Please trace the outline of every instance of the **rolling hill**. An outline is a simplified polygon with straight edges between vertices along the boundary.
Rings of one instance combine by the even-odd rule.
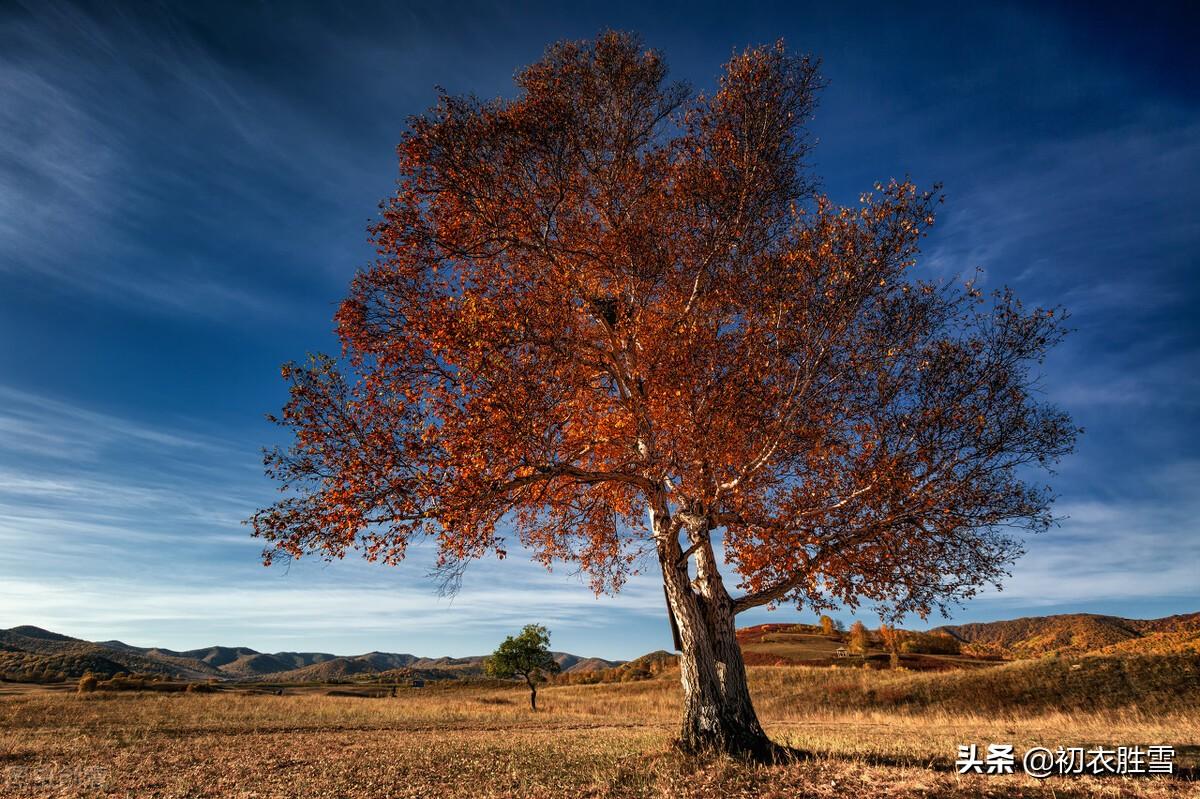
[[[294,682],[339,680],[364,675],[403,671],[407,675],[429,679],[448,679],[481,676],[484,672],[484,656],[460,658],[445,657],[429,658],[374,652],[354,657],[339,657],[270,676],[272,680]],[[612,661],[599,658],[586,658],[568,653],[554,652],[553,655],[563,674],[576,674],[601,671],[618,667],[622,661]]]
[[[1200,651],[1200,612],[1156,619],[1144,620],[1092,614],[1066,614],[983,623],[943,626],[936,629],[958,638],[972,653],[996,655],[1013,659],[1034,658],[1049,654],[1074,655],[1089,653],[1163,654]]]
[[[190,680],[203,679],[222,674],[219,670],[202,662],[183,659],[154,657],[130,648],[120,649],[63,635],[27,625],[0,631],[0,677],[43,680],[47,675],[69,679],[74,679],[89,671],[106,677],[119,672],[131,672]]]
[[[46,681],[75,679],[89,671],[105,678],[124,671],[187,681],[210,680],[332,681],[401,670],[407,675],[438,679],[477,676],[483,673],[484,656],[432,658],[400,653],[372,652],[351,657],[318,652],[292,652],[264,653],[245,647],[218,646],[182,651],[156,647],[138,647],[115,640],[91,642],[27,625],[0,631],[0,679]],[[582,657],[568,653],[553,653],[564,673],[614,668],[621,662]]]
[[[1200,612],[1148,620],[1089,614],[1063,614],[992,622],[939,626],[928,633],[948,635],[960,642],[962,655],[905,654],[901,656],[902,665],[917,670],[971,667],[1007,660],[1035,659],[1048,655],[1076,656],[1086,654],[1143,655],[1200,654]],[[738,636],[748,665],[830,664],[838,661],[836,649],[845,646],[845,634],[825,636],[815,626],[803,625],[764,624],[739,630]],[[877,659],[886,658],[886,653],[873,630],[867,657]]]

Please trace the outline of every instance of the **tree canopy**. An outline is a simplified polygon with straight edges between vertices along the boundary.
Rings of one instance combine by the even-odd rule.
[[[507,637],[486,661],[485,672],[490,676],[503,679],[518,677],[525,680],[531,691],[531,707],[536,711],[536,685],[550,675],[557,673],[561,668],[549,650],[549,632],[544,626],[531,624],[524,627],[519,635]]]
[[[615,591],[650,552],[667,571],[693,559],[704,575],[716,574],[719,546],[740,587],[731,612],[788,600],[819,608],[870,601],[924,614],[999,580],[1021,547],[1012,530],[1040,530],[1051,523],[1051,492],[1032,478],[1071,449],[1076,431],[1067,415],[1038,396],[1036,367],[1065,331],[1061,309],[1025,309],[1010,291],[922,277],[914,263],[941,196],[904,181],[880,184],[857,205],[842,208],[820,193],[806,166],[811,142],[805,131],[822,84],[816,61],[775,45],[750,49],[731,58],[711,95],[669,81],[662,57],[628,34],[605,33],[592,42],[561,42],[517,75],[517,97],[490,101],[443,95],[429,112],[412,120],[399,145],[400,181],[371,231],[379,259],[357,275],[335,318],[344,354],[284,366],[291,397],[277,421],[294,432],[294,443],[267,455],[267,468],[288,494],[251,520],[268,559],[312,553],[340,558],[351,548],[393,564],[420,538],[435,541],[444,567],[510,551],[513,536],[541,562],[575,562],[597,591]]]

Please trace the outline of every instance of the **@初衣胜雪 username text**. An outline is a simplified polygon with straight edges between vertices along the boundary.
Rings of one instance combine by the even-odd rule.
[[[1174,774],[1174,747],[1165,745],[1132,745],[1112,747],[1057,747],[1053,749],[1041,746],[1030,747],[1019,758],[1021,771],[1038,779],[1054,776],[1088,775],[1093,776],[1116,775],[1125,776],[1166,774]],[[1018,756],[1013,744],[989,744],[982,749],[976,744],[959,745],[955,765],[958,774],[1012,774],[1017,770]]]

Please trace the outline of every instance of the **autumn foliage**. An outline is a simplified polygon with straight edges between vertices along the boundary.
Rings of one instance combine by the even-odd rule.
[[[893,625],[882,623],[878,631],[880,641],[889,654],[889,663],[891,668],[898,668],[900,663],[899,655],[906,636],[905,632],[898,629]]]
[[[848,639],[848,647],[850,651],[859,654],[866,654],[870,645],[870,639],[869,634],[864,624],[860,621],[855,621],[849,630]]]
[[[1066,415],[1038,400],[1033,368],[1064,333],[1059,310],[1025,309],[1010,292],[922,280],[913,266],[940,197],[904,181],[880,185],[851,208],[822,197],[805,169],[810,142],[804,130],[822,83],[816,62],[775,44],[732,57],[711,95],[669,81],[662,57],[627,34],[606,33],[593,42],[562,42],[517,75],[514,99],[489,101],[447,96],[409,126],[398,149],[400,182],[371,231],[379,259],[357,275],[335,318],[344,353],[283,367],[292,394],[278,421],[295,434],[292,446],[269,454],[266,466],[288,495],[251,519],[268,559],[312,553],[338,558],[354,547],[373,559],[396,563],[416,539],[432,539],[447,570],[491,553],[503,557],[517,541],[541,561],[576,563],[597,591],[616,590],[647,554],[659,563],[684,637],[684,681],[694,678],[691,663],[726,661],[725,680],[742,678],[730,620],[749,607],[790,600],[817,608],[871,601],[897,611],[929,612],[999,579],[1020,545],[1003,531],[1047,527],[1051,494],[1028,477],[1070,450],[1075,431]],[[741,596],[726,592],[720,562],[727,562]]]

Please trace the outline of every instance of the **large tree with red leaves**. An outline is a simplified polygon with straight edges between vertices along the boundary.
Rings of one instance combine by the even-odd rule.
[[[512,535],[539,560],[577,563],[597,591],[616,591],[649,553],[656,558],[682,643],[683,745],[767,759],[776,753],[756,719],[733,626],[737,613],[788,601],[816,608],[872,601],[894,613],[940,610],[1001,577],[1020,545],[1004,531],[1048,526],[1051,495],[1029,477],[1070,450],[1076,432],[1066,414],[1037,401],[1034,368],[1063,333],[1061,312],[1024,309],[1011,294],[923,282],[913,265],[938,197],[901,182],[878,187],[850,209],[822,198],[805,171],[806,132],[820,82],[815,62],[776,45],[745,51],[726,64],[717,92],[702,96],[669,81],[663,59],[630,35],[607,33],[592,42],[561,42],[517,76],[517,97],[489,102],[446,96],[410,125],[399,147],[400,182],[371,232],[380,257],[357,276],[335,319],[345,353],[283,367],[292,394],[278,421],[295,433],[293,445],[267,455],[268,473],[283,483],[284,498],[251,519],[268,561],[281,554],[340,557],[352,548],[390,564],[402,559],[411,541],[432,538],[447,569],[505,549]]]

